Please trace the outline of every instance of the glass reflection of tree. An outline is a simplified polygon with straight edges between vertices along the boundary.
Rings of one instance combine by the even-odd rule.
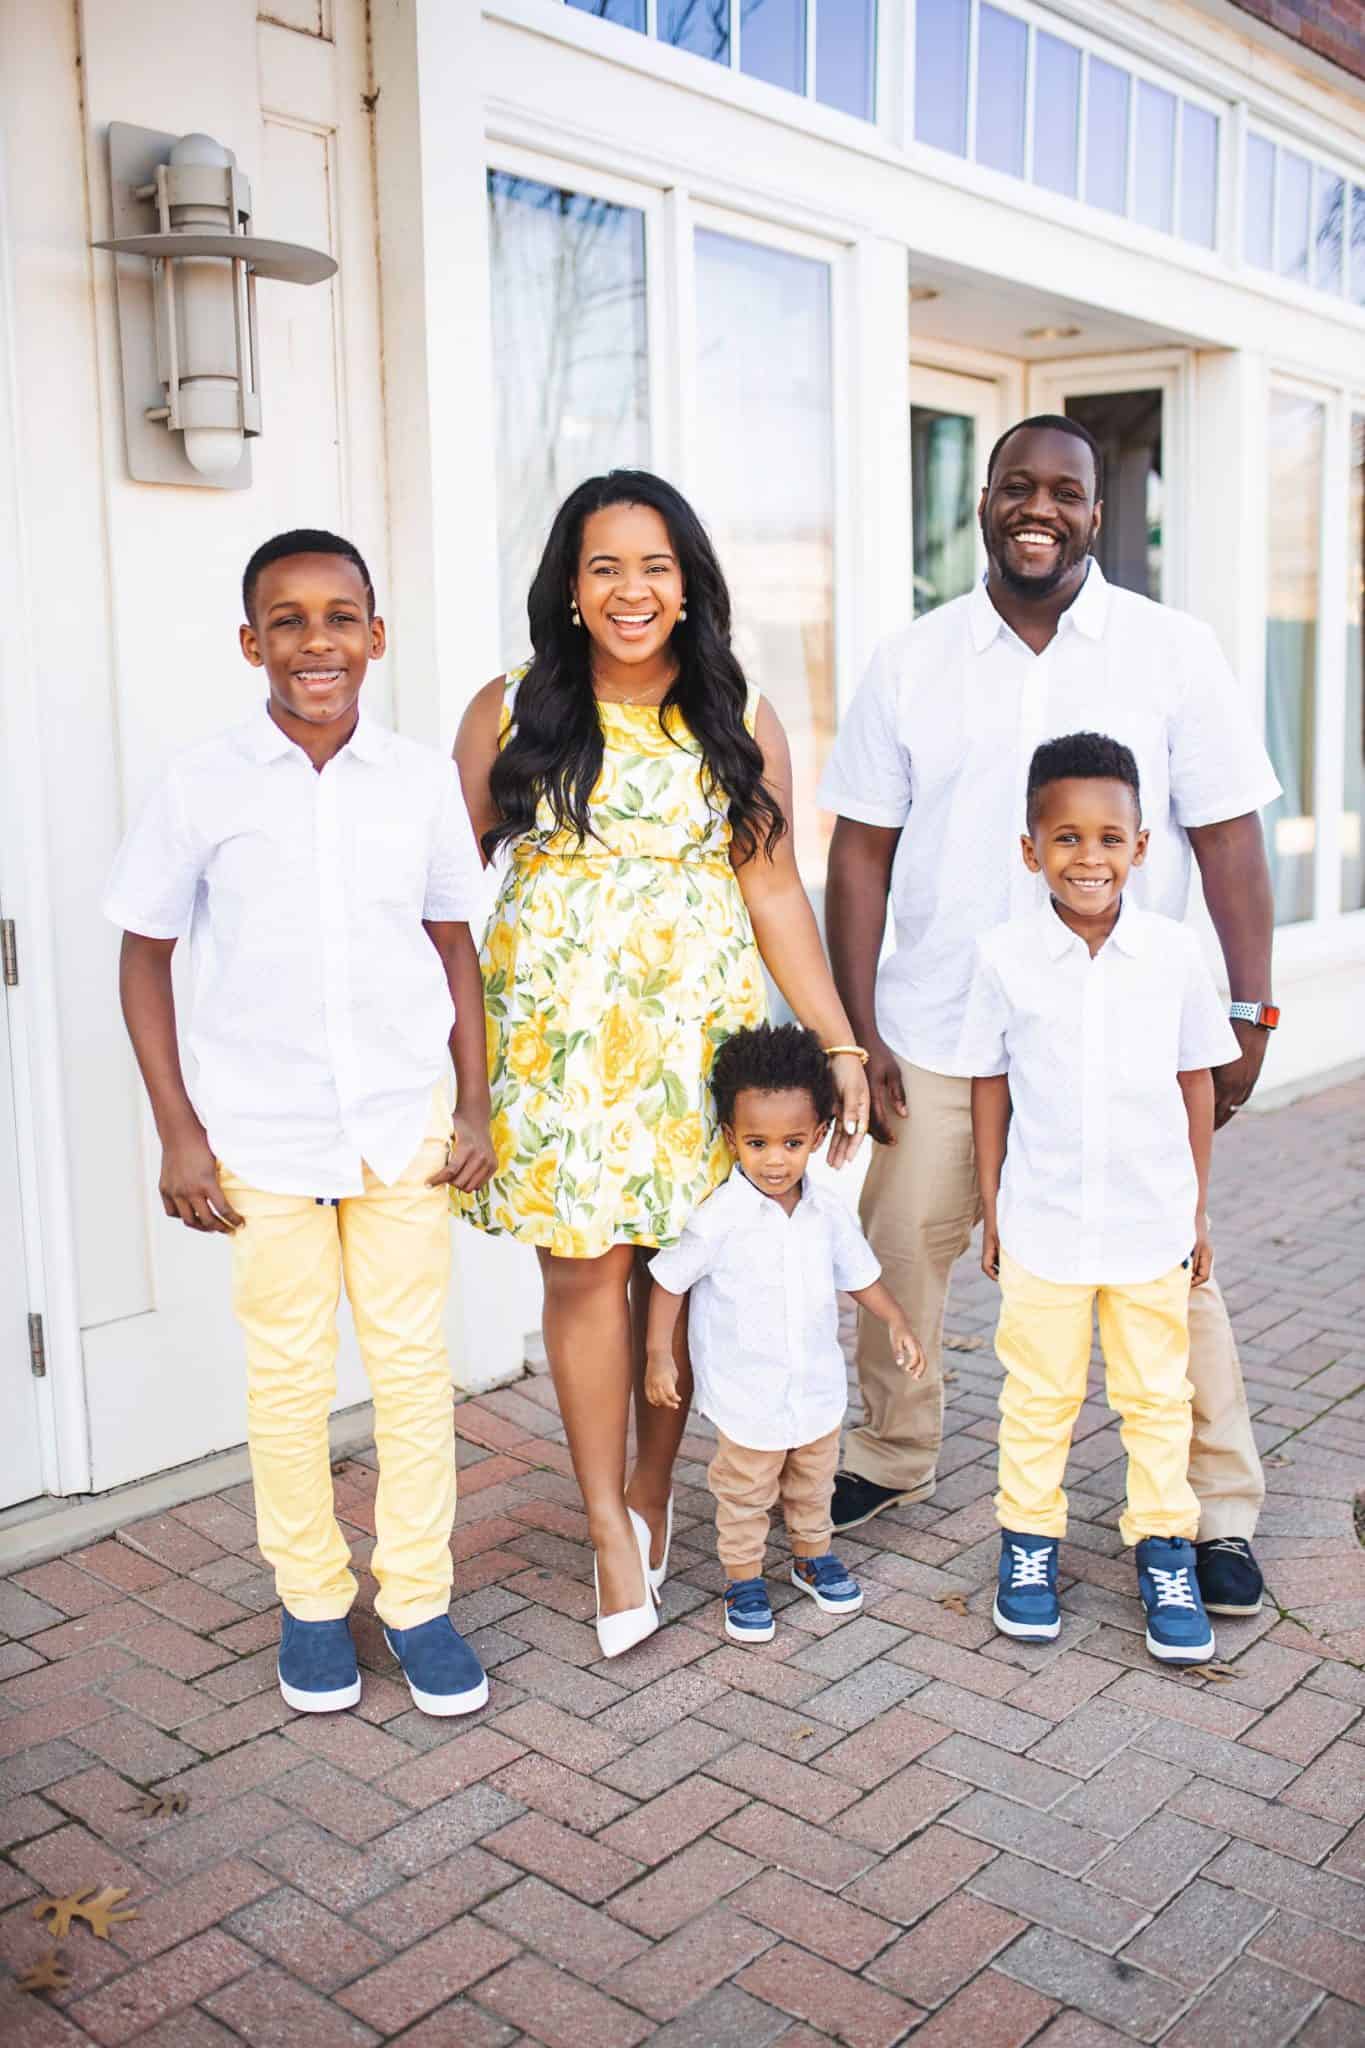
[[[1327,187],[1327,203],[1323,207],[1321,183],[1318,192],[1318,212],[1315,229],[1316,255],[1315,279],[1327,289],[1340,289],[1345,231],[1346,186],[1342,178],[1331,179]]]
[[[715,61],[728,61],[730,28],[730,0],[664,0],[660,18],[659,39]]]

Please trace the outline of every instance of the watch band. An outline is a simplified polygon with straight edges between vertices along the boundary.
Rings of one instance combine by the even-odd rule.
[[[1230,1004],[1229,1015],[1234,1020],[1248,1022],[1269,1030],[1277,1028],[1280,1017],[1279,1006],[1258,1002],[1235,1001]]]

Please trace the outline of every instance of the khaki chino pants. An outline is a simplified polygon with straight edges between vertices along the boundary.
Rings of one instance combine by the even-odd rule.
[[[908,1117],[896,1120],[896,1146],[875,1146],[861,1202],[862,1227],[883,1267],[883,1277],[904,1308],[927,1354],[927,1372],[916,1383],[895,1364],[884,1325],[863,1310],[859,1310],[857,1359],[865,1422],[847,1434],[843,1469],[921,1500],[933,1496],[943,1421],[942,1335],[951,1266],[965,1250],[980,1214],[971,1127],[970,1080],[943,1075],[900,1061]],[[1199,1539],[1252,1538],[1264,1494],[1264,1483],[1228,1312],[1215,1279],[1190,1293],[1188,1373],[1193,1387],[1193,1429],[1188,1476],[1200,1507]]]
[[[816,1557],[829,1553],[832,1537],[831,1496],[839,1449],[839,1432],[837,1428],[809,1444],[788,1449],[763,1450],[742,1446],[717,1429],[717,1449],[708,1469],[708,1482],[716,1503],[718,1554],[727,1579],[736,1581],[762,1576],[771,1508],[781,1499],[793,1557]]]

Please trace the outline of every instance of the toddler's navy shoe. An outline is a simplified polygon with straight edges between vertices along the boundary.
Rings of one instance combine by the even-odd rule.
[[[1194,1545],[1189,1540],[1148,1537],[1139,1542],[1136,1548],[1139,1590],[1147,1616],[1146,1647],[1156,1659],[1170,1663],[1203,1663],[1215,1655],[1215,1639],[1200,1594]]]
[[[726,1634],[734,1640],[750,1642],[768,1642],[774,1637],[775,1623],[762,1577],[727,1582],[724,1590],[725,1624]]]
[[[863,1605],[863,1593],[857,1582],[831,1551],[815,1558],[793,1558],[791,1570],[792,1583],[810,1595],[823,1612],[846,1615],[858,1613]]]
[[[1048,1641],[1059,1636],[1061,1621],[1057,1585],[1059,1545],[1057,1539],[1002,1529],[997,1588],[993,1608],[993,1622],[1002,1633],[1014,1639]]]
[[[1263,1578],[1248,1541],[1238,1538],[1222,1538],[1195,1544],[1198,1583],[1207,1613],[1233,1616],[1253,1616],[1261,1610],[1264,1590]]]
[[[361,1683],[355,1651],[347,1619],[304,1622],[283,1609],[277,1677],[283,1699],[295,1712],[316,1713],[338,1711],[354,1706],[361,1697]]]
[[[385,1639],[402,1670],[414,1703],[424,1713],[435,1716],[454,1716],[473,1712],[485,1705],[489,1695],[488,1681],[478,1658],[454,1626],[448,1614],[441,1614],[422,1624],[403,1630],[384,1626]]]

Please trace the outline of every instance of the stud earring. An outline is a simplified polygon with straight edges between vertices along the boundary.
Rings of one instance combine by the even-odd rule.
[[[678,614],[678,623],[685,623],[688,617],[686,600],[684,599],[680,606]]]
[[[571,622],[574,627],[581,627],[582,623],[581,614],[576,599],[571,598],[570,609]]]

